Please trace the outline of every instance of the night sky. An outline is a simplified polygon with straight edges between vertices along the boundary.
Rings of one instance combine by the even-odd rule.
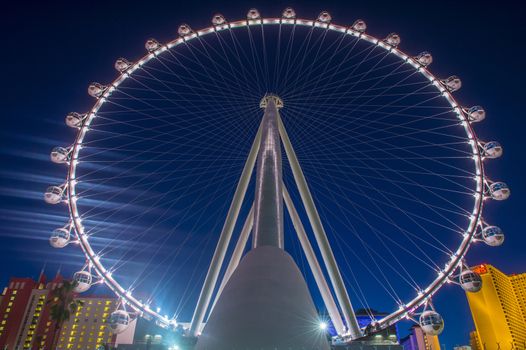
[[[526,272],[526,240],[521,222],[525,210],[520,198],[526,194],[524,179],[525,163],[522,155],[524,122],[524,48],[526,7],[515,1],[443,1],[439,2],[397,1],[251,2],[229,1],[224,3],[191,1],[167,4],[162,2],[86,2],[82,4],[29,2],[20,1],[4,7],[0,25],[3,35],[1,108],[2,112],[0,188],[0,286],[6,284],[10,276],[37,276],[43,266],[49,276],[61,267],[64,274],[70,274],[78,268],[81,261],[78,254],[59,253],[48,246],[49,230],[60,222],[43,202],[42,193],[47,185],[60,181],[56,166],[48,161],[51,147],[70,143],[74,134],[62,124],[67,112],[87,110],[93,102],[86,94],[86,86],[93,81],[107,82],[115,76],[113,61],[120,56],[135,58],[143,53],[143,43],[152,36],[162,42],[174,39],[178,25],[185,22],[196,28],[208,26],[212,15],[219,12],[232,19],[242,19],[250,7],[258,8],[264,17],[279,16],[284,7],[293,6],[300,17],[313,18],[322,10],[330,11],[336,24],[351,24],[360,17],[367,22],[369,33],[381,38],[394,30],[402,36],[402,50],[414,54],[426,50],[432,52],[435,60],[431,70],[438,76],[458,75],[462,78],[463,89],[454,95],[465,105],[483,105],[487,112],[487,119],[475,127],[482,140],[498,140],[504,145],[504,156],[485,167],[491,178],[506,181],[513,193],[508,201],[489,204],[484,218],[502,227],[506,234],[506,242],[499,248],[481,247],[467,257],[470,264],[489,263],[508,273]],[[464,292],[453,285],[445,287],[433,301],[445,319],[447,325],[440,341],[449,349],[454,345],[467,343],[473,326]]]

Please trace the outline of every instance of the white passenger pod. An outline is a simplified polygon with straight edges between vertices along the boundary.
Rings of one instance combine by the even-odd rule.
[[[86,117],[86,114],[82,114],[75,112],[71,112],[66,116],[65,121],[66,125],[73,128],[79,128],[81,127],[83,122]]]
[[[71,231],[66,228],[58,228],[53,231],[50,237],[49,241],[51,246],[55,248],[62,248],[69,244],[70,240],[70,232]]]
[[[212,19],[212,24],[215,26],[222,25],[226,23],[226,21],[225,17],[221,14],[215,14]]]
[[[100,98],[105,92],[108,88],[108,86],[96,82],[92,82],[88,87],[88,94],[93,97],[96,98]]]
[[[429,66],[433,61],[433,59],[432,55],[428,52],[426,52],[424,51],[415,57],[415,60],[420,64],[425,67]]]
[[[93,278],[90,272],[83,270],[84,271],[79,271],[74,274],[73,279],[76,284],[74,291],[77,293],[82,293],[87,291],[91,287]]]
[[[400,44],[401,40],[400,36],[396,33],[390,33],[384,40],[384,42],[391,46],[396,47]]]
[[[451,76],[441,81],[445,88],[450,92],[454,92],[460,89],[462,85],[461,79],[456,76]]]
[[[325,23],[327,24],[331,22],[332,18],[332,16],[326,11],[322,11],[318,16],[317,21],[321,23]]]
[[[490,194],[493,199],[501,201],[504,200],[508,199],[511,193],[510,189],[509,188],[506,183],[502,182],[495,182],[490,184],[489,188]]]
[[[359,19],[355,21],[352,26],[352,29],[358,32],[362,33],[366,31],[367,26],[364,20]]]
[[[482,146],[484,157],[493,159],[501,157],[503,153],[503,149],[499,142],[495,141],[489,141],[491,142],[487,142]]]
[[[127,329],[130,322],[130,316],[128,312],[124,310],[117,310],[112,313],[111,314],[108,320],[109,327],[112,331],[115,334],[119,334],[123,332]]]
[[[486,113],[482,106],[474,106],[463,110],[468,116],[470,122],[479,122],[485,119],[486,115]]]
[[[60,186],[49,186],[46,190],[44,195],[44,199],[46,203],[51,204],[56,204],[60,203],[63,199],[65,190],[65,188]]]
[[[178,29],[178,33],[180,37],[185,37],[193,33],[193,32],[190,26],[186,24],[181,24]]]
[[[115,63],[114,66],[114,67],[118,72],[123,73],[129,69],[133,64],[131,62],[124,58],[118,58]]]
[[[435,311],[431,310],[427,310],[421,314],[419,319],[419,323],[422,329],[426,334],[431,335],[440,335],[444,328],[444,321],[441,315]]]
[[[296,13],[294,9],[290,7],[288,7],[283,11],[282,16],[285,19],[292,19],[296,18]]]
[[[247,14],[247,20],[256,20],[261,18],[260,12],[257,9],[253,8],[249,10]]]
[[[52,162],[59,164],[63,164],[68,162],[69,158],[70,151],[66,148],[62,147],[54,147],[51,152],[50,154],[50,158]]]
[[[502,245],[505,239],[505,236],[501,228],[496,226],[487,226],[481,231],[481,236],[485,243],[490,246],[494,246],[494,247]]]
[[[145,44],[145,47],[148,52],[153,52],[157,50],[161,47],[161,44],[155,39],[151,38],[147,40]]]
[[[469,269],[465,269],[460,275],[459,278],[459,282],[461,286],[465,291],[473,293],[480,291],[482,287],[482,281],[481,276],[477,273]]]

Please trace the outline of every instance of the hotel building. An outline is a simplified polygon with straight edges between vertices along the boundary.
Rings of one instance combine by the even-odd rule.
[[[526,348],[526,273],[511,275],[507,275],[490,265],[484,264],[471,268],[476,272],[480,274],[483,282],[482,289],[475,293],[466,293],[476,329],[471,335],[472,348],[481,349],[502,349],[507,348],[522,349]]]

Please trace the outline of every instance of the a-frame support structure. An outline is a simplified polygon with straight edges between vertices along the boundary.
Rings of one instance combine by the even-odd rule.
[[[253,237],[253,248],[268,245],[283,249],[283,202],[289,213],[302,248],[334,327],[340,336],[352,339],[359,339],[362,335],[344,283],[308,185],[279,113],[279,109],[283,107],[283,103],[279,97],[268,93],[261,101],[260,107],[264,109],[264,115],[248,156],[235,192],[195,309],[190,328],[191,335],[196,336],[200,334],[205,316],[209,309],[212,311],[225,286],[239,264],[251,232]],[[292,171],[296,185],[306,212],[330,282],[330,287],[326,280],[325,275],[288,191],[283,184],[281,170],[281,144],[284,149]],[[240,211],[256,162],[257,166],[255,201],[247,217],[213,302],[211,302]]]

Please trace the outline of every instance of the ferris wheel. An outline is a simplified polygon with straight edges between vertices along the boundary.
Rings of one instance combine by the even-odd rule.
[[[116,334],[125,330],[133,316],[155,319],[160,326],[176,329],[183,318],[193,321],[183,327],[186,335],[198,336],[202,325],[244,252],[254,222],[253,174],[262,110],[271,98],[280,110],[279,130],[285,157],[283,164],[283,193],[288,215],[285,219],[285,247],[296,260],[329,314],[339,340],[346,341],[379,331],[407,318],[419,323],[427,334],[441,334],[445,323],[430,299],[446,283],[458,284],[468,292],[478,292],[482,284],[480,276],[469,268],[464,258],[473,243],[480,241],[494,247],[503,244],[503,230],[483,220],[482,209],[486,200],[506,200],[511,193],[506,183],[488,179],[483,164],[503,154],[499,142],[479,140],[473,127],[487,116],[482,106],[466,107],[452,96],[463,85],[457,76],[440,79],[428,70],[434,58],[427,51],[414,56],[400,50],[401,37],[393,32],[381,40],[366,33],[366,23],[359,19],[350,26],[333,24],[331,15],[324,11],[315,19],[300,19],[292,8],[285,9],[280,17],[265,18],[252,8],[244,19],[230,22],[220,14],[213,16],[211,27],[195,30],[185,23],[178,28],[178,38],[164,44],[150,38],[145,44],[146,54],[138,60],[116,59],[117,78],[108,84],[91,83],[87,92],[96,102],[86,113],[68,113],[65,124],[77,131],[71,146],[53,148],[50,160],[67,166],[66,182],[46,189],[45,202],[68,205],[69,221],[50,235],[52,247],[78,246],[85,257],[85,264],[74,276],[77,292],[84,292],[97,283],[104,283],[122,300],[109,321]],[[368,325],[357,325],[355,312],[359,307],[369,314]],[[390,311],[380,318],[371,311],[375,307]]]

